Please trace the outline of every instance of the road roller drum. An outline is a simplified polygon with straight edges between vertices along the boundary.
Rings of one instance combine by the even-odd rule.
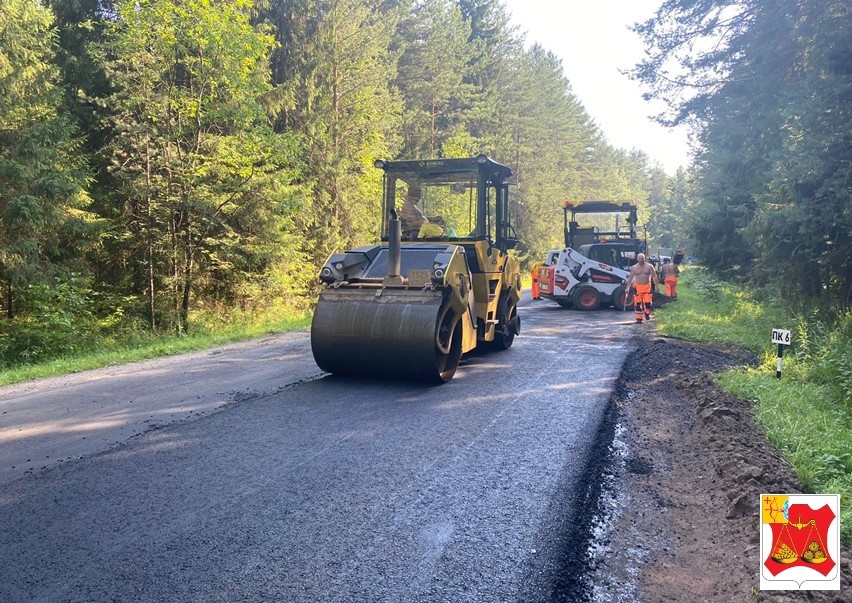
[[[441,290],[338,289],[322,290],[312,324],[311,338],[314,357],[320,368],[331,373],[398,379],[410,379],[443,383],[453,376],[461,355],[461,331],[460,316],[454,315]]]

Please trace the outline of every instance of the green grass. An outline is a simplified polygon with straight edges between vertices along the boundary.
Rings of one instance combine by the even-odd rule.
[[[658,328],[667,335],[695,341],[737,345],[757,354],[762,353],[770,340],[772,328],[784,328],[784,322],[770,304],[757,302],[745,293],[709,277],[700,267],[685,267],[678,284],[678,301],[667,304],[660,309]]]
[[[741,288],[719,282],[699,267],[686,267],[678,286],[678,301],[661,307],[655,318],[661,334],[691,340],[735,345],[748,349],[760,359],[759,367],[734,369],[716,375],[717,384],[734,395],[752,402],[758,424],[764,431],[767,438],[791,464],[807,492],[839,494],[846,504],[841,504],[841,536],[845,543],[852,542],[852,465],[852,314],[836,314],[828,319],[824,314],[794,315],[778,301],[757,298]],[[793,331],[792,345],[784,350],[782,379],[776,379],[777,346],[771,343],[771,332],[774,327]]]
[[[84,351],[78,355],[65,357],[42,363],[9,368],[0,371],[0,385],[6,385],[34,379],[78,372],[101,367],[190,352],[251,339],[268,334],[304,330],[310,326],[311,314],[304,313],[291,317],[273,320],[237,320],[224,324],[212,317],[198,316],[196,320],[197,325],[189,335],[176,335],[136,333],[121,339],[104,340],[97,351]]]

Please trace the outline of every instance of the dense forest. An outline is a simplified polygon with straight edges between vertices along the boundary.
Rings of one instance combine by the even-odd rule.
[[[697,139],[697,154],[689,187],[675,186],[668,211],[675,211],[692,247],[707,267],[773,290],[788,299],[817,298],[822,304],[848,308],[852,291],[852,79],[852,24],[846,0],[665,0],[654,18],[634,27],[644,40],[649,55],[631,74],[647,86],[647,96],[665,101],[670,110],[659,118],[666,124],[689,124]]]
[[[376,158],[454,157],[485,153],[515,170],[512,194],[519,259],[527,265],[561,242],[563,200],[614,199],[636,201],[651,243],[685,247],[710,268],[765,286],[783,286],[785,294],[847,306],[850,298],[851,40],[846,2],[823,0],[666,0],[654,18],[636,26],[650,52],[631,74],[672,109],[659,120],[690,125],[696,137],[696,165],[671,177],[640,151],[613,148],[572,91],[559,58],[515,29],[501,0],[0,0],[0,307],[4,316],[0,353],[3,365],[61,354],[98,331],[188,332],[195,313],[281,312],[308,308],[315,298],[317,269],[330,252],[376,239],[379,220],[380,173],[372,165]]]

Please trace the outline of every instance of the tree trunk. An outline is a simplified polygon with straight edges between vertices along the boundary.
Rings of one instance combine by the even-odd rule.
[[[179,329],[181,333],[188,334],[188,319],[190,304],[190,297],[192,284],[194,264],[193,259],[192,231],[190,221],[187,219],[184,243],[184,257],[181,282],[182,289],[179,316]]]
[[[146,147],[146,231],[146,255],[147,269],[148,291],[148,299],[150,318],[150,326],[152,331],[156,330],[155,299],[154,283],[153,232],[152,204],[151,191],[151,172],[150,149]]]
[[[188,316],[190,304],[190,295],[191,289],[193,264],[191,259],[188,259],[184,269],[182,301],[180,315],[180,331],[184,334],[188,334]]]

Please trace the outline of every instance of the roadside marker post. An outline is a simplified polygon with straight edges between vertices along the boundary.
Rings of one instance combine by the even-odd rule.
[[[783,351],[783,346],[790,345],[791,337],[789,330],[777,329],[772,329],[772,342],[777,344],[777,355],[776,378],[781,380]]]

